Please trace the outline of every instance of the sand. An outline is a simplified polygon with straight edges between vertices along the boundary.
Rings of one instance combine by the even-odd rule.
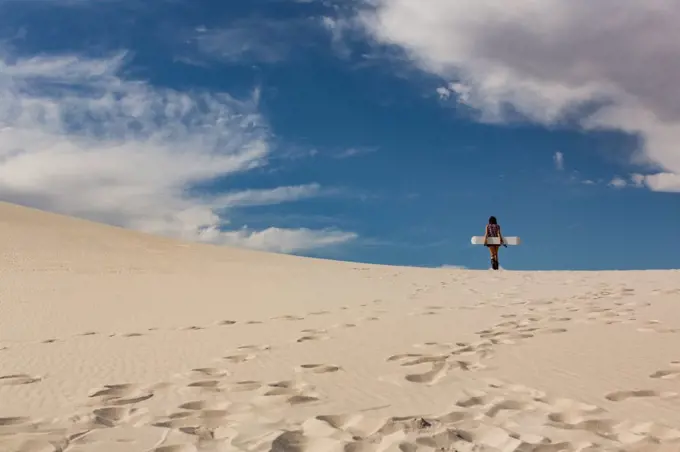
[[[42,452],[341,451],[505,451],[680,451],[680,271],[540,272],[406,268],[305,258],[177,241],[8,204],[0,204],[0,451]]]

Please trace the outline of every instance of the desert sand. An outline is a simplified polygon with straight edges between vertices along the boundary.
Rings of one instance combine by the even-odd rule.
[[[0,451],[42,452],[341,451],[505,451],[680,451],[680,271],[538,272],[409,268],[314,259],[178,241],[8,204],[0,204]]]

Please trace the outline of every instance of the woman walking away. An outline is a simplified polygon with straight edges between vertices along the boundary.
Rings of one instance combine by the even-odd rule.
[[[499,245],[488,244],[488,237],[498,237],[500,240],[500,244],[506,246],[503,240],[500,225],[499,226],[496,219],[493,215],[488,219],[488,223],[486,226],[484,238],[484,245],[488,247],[490,251],[492,268],[497,271],[499,267],[498,259],[498,255]]]

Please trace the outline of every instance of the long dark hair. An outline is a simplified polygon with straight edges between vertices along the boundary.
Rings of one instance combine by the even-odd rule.
[[[497,220],[495,216],[491,216],[488,221],[490,225],[491,224],[495,224],[493,225],[497,224]]]

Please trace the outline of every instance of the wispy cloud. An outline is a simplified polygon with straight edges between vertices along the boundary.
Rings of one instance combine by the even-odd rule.
[[[276,204],[314,197],[321,194],[321,186],[315,183],[306,185],[279,187],[272,189],[251,189],[220,195],[216,204],[228,207],[260,206]]]
[[[359,234],[331,229],[317,230],[303,229],[284,229],[272,227],[262,231],[254,231],[245,227],[241,230],[225,232],[222,238],[225,243],[231,243],[252,248],[285,253],[305,251],[342,244],[357,239]]]
[[[611,179],[607,184],[609,186],[618,189],[627,188],[625,187],[634,188],[640,188],[646,186],[653,186],[655,180],[649,180],[664,176],[659,175],[647,176],[639,174],[633,174],[627,179],[617,176]]]
[[[630,176],[635,186],[646,186],[655,191],[676,192],[680,193],[680,174],[665,172],[644,175],[640,174],[634,174]]]
[[[0,57],[0,195],[5,200],[159,234],[215,243],[226,243],[289,252],[345,242],[356,238],[355,234],[342,231],[297,229],[226,230],[230,219],[220,215],[231,208],[288,202],[323,194],[322,188],[314,183],[297,186],[198,195],[189,190],[198,184],[267,165],[271,153],[266,122],[257,110],[257,98],[238,100],[224,93],[184,92],[153,86],[143,81],[125,78],[126,53],[120,53],[102,58],[88,58],[75,55],[36,56],[32,58]]]
[[[333,154],[333,157],[337,159],[343,159],[347,158],[354,157],[375,152],[379,149],[375,147],[351,147],[337,153]]]
[[[614,188],[622,188],[626,187],[627,183],[627,181],[619,177],[615,177],[607,184],[610,186]]]
[[[319,45],[316,41],[310,38],[310,33],[319,32],[328,27],[330,23],[311,17],[294,18],[286,20],[262,17],[238,19],[222,26],[209,28],[202,26],[195,29],[188,40],[200,54],[214,60],[243,63],[247,62],[269,64],[277,63],[285,60],[298,53],[301,48],[307,48]],[[333,39],[335,45],[342,46],[338,39]],[[192,61],[199,57],[192,53]]]
[[[345,18],[336,18],[328,16],[323,16],[321,19],[322,26],[329,32],[331,39],[331,45],[337,54],[342,57],[349,57],[351,53],[351,48],[346,42],[346,34],[352,32],[355,26],[354,22]]]
[[[554,163],[557,170],[560,171],[564,170],[564,157],[562,152],[558,151],[554,153],[553,159]]]
[[[213,29],[199,28],[194,39],[200,52],[213,58],[234,62],[251,61],[265,63],[273,63],[278,62],[286,58],[292,49],[292,44],[287,35],[291,24],[269,20],[260,20],[258,21],[240,21],[228,27]]]
[[[599,129],[619,130],[639,135],[645,145],[634,163],[647,165],[650,173],[642,182],[653,191],[680,191],[680,106],[680,93],[675,86],[680,73],[680,9],[674,1],[605,0],[597,2],[553,0],[514,0],[511,5],[473,0],[436,0],[417,2],[410,0],[366,0],[356,19],[377,42],[400,48],[421,69],[452,82],[437,91],[441,98],[452,97],[479,112],[479,120],[489,122],[505,122],[517,113],[539,124],[556,124],[586,106],[600,106],[579,118],[581,127],[588,130]]]

